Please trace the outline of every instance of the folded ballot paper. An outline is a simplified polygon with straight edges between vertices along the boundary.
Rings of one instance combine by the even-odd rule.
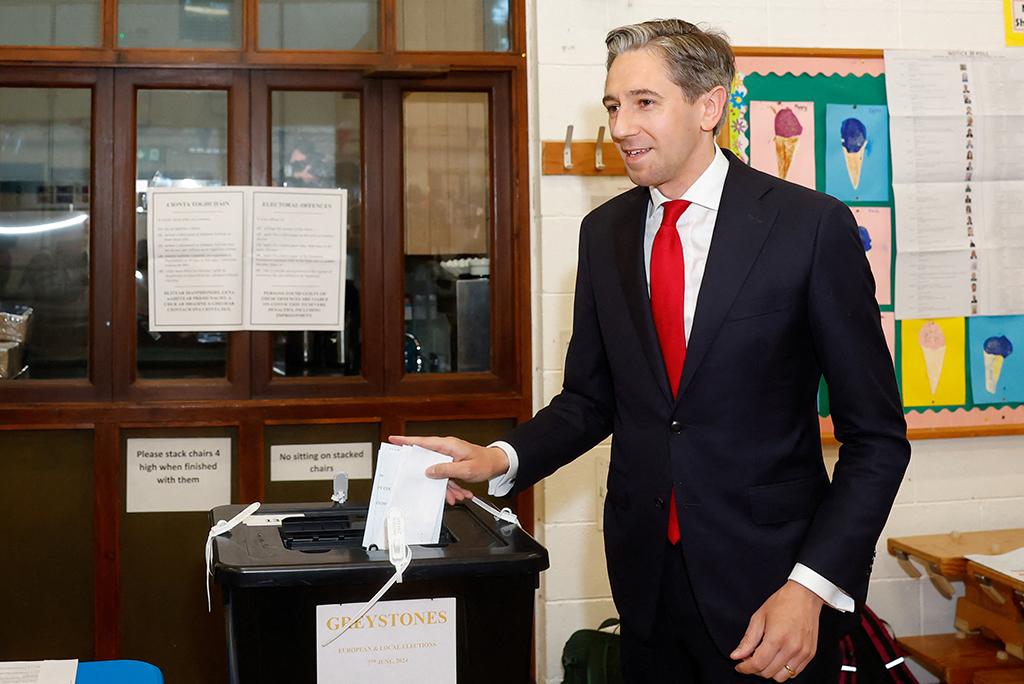
[[[439,542],[447,479],[434,480],[426,477],[425,470],[432,465],[452,462],[451,457],[417,446],[399,446],[385,443],[380,445],[362,545],[365,549],[374,546],[380,549],[388,548],[386,533],[388,511],[397,509],[402,513],[405,535],[405,544],[434,544]]]

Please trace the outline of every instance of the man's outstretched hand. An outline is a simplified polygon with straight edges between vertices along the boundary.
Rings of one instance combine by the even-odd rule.
[[[731,655],[732,659],[742,661],[734,668],[740,673],[757,675],[780,683],[798,675],[810,663],[816,652],[820,611],[824,601],[800,583],[790,580],[770,597],[751,617],[748,628],[736,650]]]
[[[389,442],[396,445],[415,445],[453,457],[452,463],[434,465],[426,470],[427,477],[434,479],[449,478],[446,494],[446,501],[450,505],[473,498],[473,493],[457,484],[453,480],[473,483],[486,481],[508,472],[509,462],[506,453],[498,447],[484,447],[453,437],[425,437],[389,436]]]

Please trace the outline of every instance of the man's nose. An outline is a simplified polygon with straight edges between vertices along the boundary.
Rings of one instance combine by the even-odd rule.
[[[636,130],[635,124],[629,115],[620,110],[611,120],[609,128],[612,139],[617,143],[635,134]]]

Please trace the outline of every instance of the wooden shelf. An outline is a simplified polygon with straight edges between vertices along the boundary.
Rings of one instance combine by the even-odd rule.
[[[896,640],[906,653],[945,684],[974,684],[976,672],[1011,671],[1024,667],[1024,662],[1004,653],[1005,660],[996,655],[1002,652],[998,643],[979,636],[960,636],[956,634],[931,635],[904,637]],[[1024,680],[994,680],[997,681],[1024,681]]]
[[[966,574],[967,554],[992,554],[1005,553],[1024,546],[1024,528],[914,536],[891,538],[887,540],[887,548],[890,554],[896,555],[901,551],[919,562],[931,565],[935,571],[950,580],[962,580]]]

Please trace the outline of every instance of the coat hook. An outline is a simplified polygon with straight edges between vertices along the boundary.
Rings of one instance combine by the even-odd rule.
[[[604,126],[600,126],[597,138],[595,152],[595,168],[598,170],[602,170],[605,168],[605,164],[603,160],[603,145],[606,127]]]
[[[572,147],[573,125],[567,125],[564,147],[563,150],[563,165],[564,169],[568,170],[573,168],[572,151]]]

